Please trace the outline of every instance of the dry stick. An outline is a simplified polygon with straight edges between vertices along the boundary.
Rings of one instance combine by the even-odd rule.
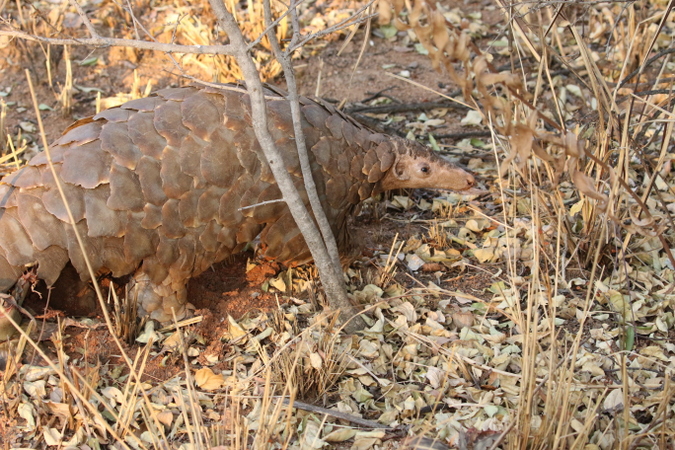
[[[231,45],[185,45],[154,42],[131,39],[110,38],[98,36],[89,38],[48,38],[16,30],[0,30],[0,36],[5,36],[19,38],[28,41],[58,45],[88,46],[95,47],[124,47],[158,51],[166,53],[200,54],[215,55],[233,55],[233,50]]]
[[[441,134],[435,135],[437,134],[430,133],[436,139],[459,139],[474,138],[487,137],[491,136],[491,132],[488,130],[478,130],[474,131],[469,131],[453,133]]]
[[[368,1],[368,3],[361,7],[349,17],[332,26],[306,36],[299,36],[304,38],[303,39],[288,47],[287,52],[291,55],[296,49],[300,48],[310,41],[350,26],[361,23],[377,16],[376,13],[366,15],[352,21],[356,17],[369,8],[373,4],[375,0]]]
[[[371,20],[369,19],[366,23],[366,28],[364,32],[364,36],[360,51],[352,69],[347,86],[347,94],[345,94],[342,100],[339,104],[339,109],[341,109],[347,101],[349,97],[349,92],[351,89],[354,74],[355,74],[358,67],[366,50],[370,35],[371,29]],[[356,33],[357,28],[356,26],[352,33]],[[368,6],[372,5],[374,1],[371,1]],[[341,49],[338,55],[343,50]]]
[[[281,154],[276,147],[267,127],[267,117],[262,85],[256,67],[249,54],[245,40],[231,13],[225,7],[222,0],[209,0],[220,25],[226,32],[231,42],[232,54],[238,62],[246,81],[250,99],[252,122],[255,134],[291,213],[307,244],[317,267],[330,304],[334,308],[340,310],[340,318],[346,324],[345,329],[351,333],[364,328],[366,324],[349,301],[343,280],[338,276],[315,224],[300,197],[283,162]]]
[[[356,424],[363,427],[379,429],[385,429],[389,430],[393,428],[386,425],[357,417],[357,416],[305,403],[297,400],[293,401],[289,401],[289,399],[284,398],[282,403],[289,405],[293,408],[299,409],[315,413],[318,413],[334,417],[341,420],[345,420]]]
[[[83,22],[91,37],[96,38],[100,37],[100,36],[95,29],[93,25],[86,15],[86,14],[82,8],[76,0],[69,0],[69,3],[74,6],[78,14],[83,20]]]
[[[266,27],[260,35],[255,40],[251,41],[248,45],[248,50],[252,49],[261,42],[265,35],[272,30],[286,17],[292,12],[290,11],[294,11],[302,4],[308,0],[297,0],[292,3],[284,13],[283,13],[276,19],[270,23],[266,23]]]
[[[368,105],[358,105],[343,109],[348,114],[359,112],[358,113],[389,114],[394,113],[426,111],[436,109],[449,108],[463,110],[469,109],[467,107],[453,102],[443,101],[439,102],[429,102],[407,103],[401,103],[381,105],[372,106]]]
[[[276,37],[274,28],[270,26],[272,15],[269,0],[263,0],[265,21],[269,28],[268,37],[274,55],[281,64],[283,69],[288,91],[287,99],[291,109],[295,140],[305,187],[313,214],[316,220],[329,256],[333,264],[333,269],[341,275],[341,267],[339,254],[335,238],[324,210],[319,198],[315,182],[312,173],[304,134],[301,123],[302,119],[299,102],[295,73],[290,59],[291,54],[282,50]],[[290,46],[292,46],[299,37],[299,26],[297,18],[296,5],[294,1],[290,6],[293,29],[293,35]]]

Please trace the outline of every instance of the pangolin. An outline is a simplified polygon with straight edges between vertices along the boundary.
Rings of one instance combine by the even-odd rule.
[[[133,100],[72,124],[50,147],[52,162],[95,272],[120,277],[133,274],[131,293],[137,296],[140,313],[162,322],[185,314],[187,281],[259,237],[264,255],[288,266],[311,261],[310,253],[284,202],[273,202],[282,196],[252,130],[248,92],[240,84],[229,84],[218,87],[193,86],[163,89],[149,97]],[[348,246],[347,220],[362,201],[381,192],[398,188],[432,188],[464,190],[475,184],[473,176],[418,143],[372,131],[327,104],[301,98],[302,124],[319,195],[341,250]],[[0,179],[0,292],[7,292],[28,268],[37,266],[37,276],[52,286],[69,260],[84,281],[90,277],[45,153],[40,153],[20,169]],[[265,91],[270,131],[304,201],[308,203],[296,150],[290,107],[282,91],[267,85]]]

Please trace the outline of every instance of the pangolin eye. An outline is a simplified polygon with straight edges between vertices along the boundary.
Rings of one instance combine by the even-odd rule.
[[[421,172],[426,174],[430,172],[430,167],[426,165],[425,165],[420,168]]]

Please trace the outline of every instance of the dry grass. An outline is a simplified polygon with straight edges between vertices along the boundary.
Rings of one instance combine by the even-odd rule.
[[[512,63],[535,78],[488,70],[484,59],[472,54],[464,32],[447,28],[441,11],[435,11],[417,1],[404,22],[395,24],[400,29],[413,28],[438,67],[444,66],[491,126],[494,135],[507,137],[493,141],[498,154],[508,155],[501,166],[499,194],[504,206],[502,221],[510,227],[524,217],[530,230],[527,258],[523,258],[521,239],[505,239],[500,243],[508,280],[502,297],[521,335],[521,381],[510,435],[504,442],[510,448],[584,448],[590,441],[604,448],[659,447],[672,440],[673,419],[661,421],[655,434],[653,423],[641,427],[633,414],[644,409],[635,384],[637,374],[629,362],[642,353],[636,342],[638,323],[655,316],[638,312],[632,301],[652,291],[657,297],[649,307],[672,314],[668,302],[673,263],[670,250],[672,214],[666,205],[673,191],[663,176],[671,134],[670,125],[653,128],[656,122],[671,123],[672,79],[662,81],[667,59],[660,70],[649,70],[638,80],[650,88],[665,87],[665,93],[636,95],[632,88],[619,89],[620,81],[652,53],[637,43],[657,42],[659,15],[641,17],[631,8],[611,7],[578,21],[599,34],[583,35],[567,16],[578,8],[594,10],[585,4],[557,10],[563,15],[555,16],[556,6],[540,3],[531,11],[518,7],[511,9]],[[619,345],[600,359],[602,370],[615,373],[613,384],[594,385],[584,372],[589,338],[587,321],[598,306],[593,299],[608,297]],[[571,278],[565,274],[574,267],[587,272],[586,291],[575,299],[577,328],[560,327],[560,293],[569,290]],[[617,26],[609,41],[622,37],[605,55],[605,71],[596,65],[592,40],[602,35],[608,17]],[[624,259],[648,243],[665,264]],[[561,63],[578,78],[555,79],[550,73],[553,62]],[[673,367],[658,372],[659,390],[669,391]],[[582,194],[573,205],[569,182]],[[653,137],[647,145],[634,138],[646,133]],[[523,262],[531,270],[525,281],[521,275]],[[659,393],[655,404],[660,412],[664,401]],[[642,346],[649,345],[653,336],[644,335]],[[581,95],[571,103],[569,97],[578,90]],[[592,119],[574,123],[576,117],[585,116]],[[458,62],[465,72],[457,72],[453,64]],[[651,433],[634,433],[641,428],[650,429]],[[558,130],[544,132],[543,124]],[[661,198],[660,202],[649,203],[648,198]],[[550,30],[550,38],[540,39]],[[658,178],[663,188],[655,187]]]
[[[211,356],[228,368],[216,371],[196,360],[203,344],[189,341],[190,333],[145,331],[153,340],[116,369],[71,360],[64,351],[65,328],[59,327],[52,340],[57,358],[46,367],[21,363],[30,348],[41,349],[24,336],[11,346],[1,386],[2,430],[17,446],[43,448],[47,445],[153,449],[176,448],[333,448],[345,441],[355,448],[393,448],[401,434],[427,436],[454,448],[564,449],[671,448],[675,433],[673,371],[673,304],[672,215],[675,196],[672,178],[673,66],[667,53],[672,26],[661,3],[525,3],[508,7],[497,2],[499,32],[488,41],[478,19],[447,8],[433,9],[420,0],[381,2],[382,26],[390,22],[425,47],[435,66],[446,71],[494,135],[488,144],[499,162],[483,173],[490,193],[466,209],[463,199],[448,197],[434,207],[441,224],[433,221],[427,236],[435,251],[448,247],[463,250],[463,265],[477,264],[497,271],[482,294],[446,291],[427,281],[409,289],[397,282],[399,253],[426,258],[425,244],[396,241],[379,255],[375,285],[355,286],[354,298],[371,308],[370,326],[359,338],[340,336],[329,316],[314,312],[311,304],[296,299],[273,316],[260,316],[230,323],[227,353]],[[178,6],[149,32],[155,36],[193,44],[220,42],[204,4]],[[305,400],[407,431],[363,429],[325,414],[292,409],[280,397]],[[184,361],[184,371],[173,379],[148,381],[142,375],[159,344]],[[178,61],[206,79],[223,81],[238,75],[228,58],[187,56]],[[238,15],[250,38],[261,32],[259,2],[250,2]],[[129,341],[136,331],[127,325],[132,314],[115,299],[116,334]],[[265,78],[280,71],[264,41],[254,51]],[[497,73],[489,63],[492,57],[508,60],[513,70]],[[133,19],[121,9],[106,22],[114,28]],[[4,103],[0,101],[0,129],[10,144],[21,139],[4,128]],[[64,111],[73,89],[67,81],[61,90]],[[42,22],[23,11],[16,23]],[[138,79],[131,91],[141,96],[146,88]],[[2,161],[18,158],[12,147]],[[279,39],[287,35],[285,23],[278,31]]]

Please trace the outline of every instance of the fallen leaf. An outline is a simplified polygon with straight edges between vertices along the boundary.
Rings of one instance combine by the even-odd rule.
[[[197,386],[203,389],[208,391],[218,389],[224,384],[224,378],[222,374],[216,374],[209,368],[203,368],[198,370],[195,374],[195,382]]]

